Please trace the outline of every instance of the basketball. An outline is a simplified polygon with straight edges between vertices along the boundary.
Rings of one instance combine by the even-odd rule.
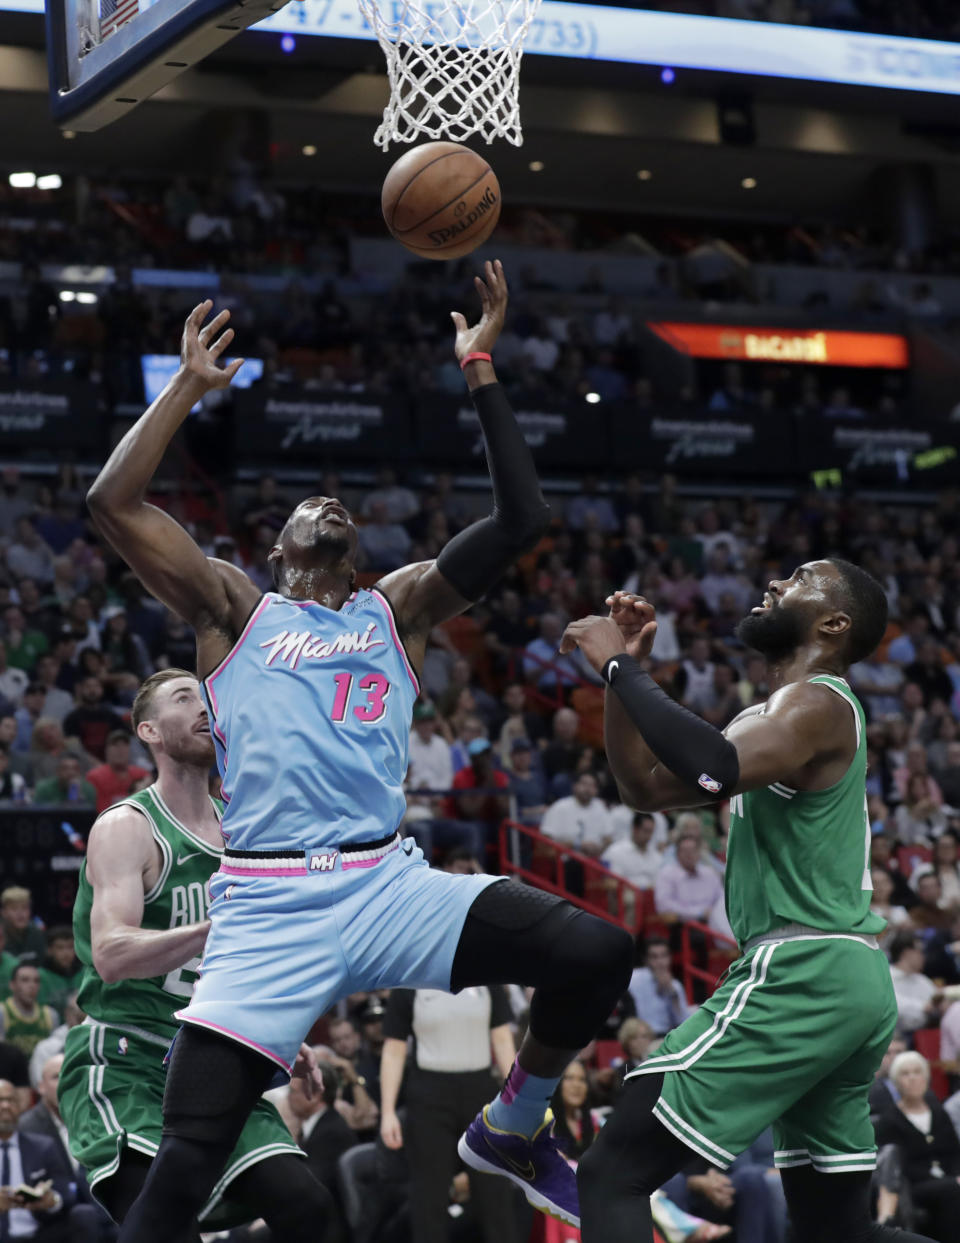
[[[383,217],[392,236],[418,256],[441,260],[455,259],[473,251],[490,236],[499,218],[501,199],[498,179],[485,158],[465,146],[451,142],[438,141],[425,144],[408,151],[393,164],[384,181],[381,196]]]

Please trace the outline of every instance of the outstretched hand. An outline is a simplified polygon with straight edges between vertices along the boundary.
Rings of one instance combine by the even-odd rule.
[[[301,1045],[291,1075],[302,1080],[304,1096],[309,1100],[322,1093],[324,1088],[323,1079],[317,1056],[312,1047],[305,1043]]]
[[[573,621],[567,626],[560,644],[559,652],[566,654],[579,647],[593,668],[600,673],[609,659],[625,652],[636,659],[643,660],[650,655],[657,628],[654,607],[644,598],[618,590],[605,601],[612,609],[609,617],[591,616]]]
[[[456,330],[455,351],[457,359],[461,361],[470,353],[491,353],[503,327],[509,292],[502,263],[497,259],[484,264],[485,278],[475,277],[474,282],[480,297],[482,312],[479,322],[470,328],[461,312],[450,312]]]
[[[209,323],[202,327],[203,321],[213,308],[213,302],[209,298],[194,308],[185,323],[181,344],[181,369],[203,384],[206,389],[227,388],[242,365],[243,359],[235,359],[225,368],[220,367],[217,361],[234,338],[234,330],[226,326],[230,317],[230,311],[226,308],[216,315]]]

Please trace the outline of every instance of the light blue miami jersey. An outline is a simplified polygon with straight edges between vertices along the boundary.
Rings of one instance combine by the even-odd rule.
[[[340,846],[377,840],[396,830],[405,812],[404,780],[408,764],[409,729],[419,685],[400,642],[390,604],[380,592],[360,590],[337,612],[316,602],[294,600],[268,592],[258,604],[230,653],[204,682],[226,809],[221,828],[232,850],[269,850],[288,847]]]

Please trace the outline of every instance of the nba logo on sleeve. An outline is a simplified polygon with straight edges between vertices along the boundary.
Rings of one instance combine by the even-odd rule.
[[[334,869],[336,860],[339,852],[335,851],[327,853],[311,853],[309,869],[311,871],[329,872]]]
[[[707,773],[702,773],[698,780],[698,784],[707,791],[714,794],[719,793],[722,787],[720,782],[712,778]]]

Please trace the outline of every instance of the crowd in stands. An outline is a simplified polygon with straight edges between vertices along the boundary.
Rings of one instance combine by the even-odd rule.
[[[773,0],[644,0],[635,7],[656,10],[751,20],[826,27],[888,35],[950,40],[960,39],[960,24],[955,9],[945,0]]]
[[[569,853],[566,883],[575,894],[592,860],[651,895],[649,909],[662,933],[638,941],[638,968],[597,1049],[587,1049],[562,1084],[556,1109],[574,1161],[622,1087],[623,1077],[704,995],[679,978],[676,931],[684,920],[702,925],[693,949],[708,963],[728,944],[722,887],[726,814],[637,815],[620,803],[602,757],[601,690],[579,657],[558,657],[557,643],[567,620],[598,609],[615,586],[639,591],[656,604],[660,623],[651,670],[685,705],[720,727],[768,694],[763,662],[739,645],[734,627],[772,578],[787,577],[801,561],[835,553],[857,561],[881,579],[891,606],[891,628],[879,652],[850,671],[868,718],[868,786],[875,907],[890,921],[886,938],[904,1039],[924,1047],[942,1097],[960,1063],[960,496],[948,494],[924,509],[818,494],[773,504],[745,497],[708,503],[681,495],[669,476],[654,491],[634,476],[606,488],[587,478],[580,493],[554,499],[555,522],[545,542],[465,617],[431,634],[413,726],[405,827],[433,858],[456,870],[500,866],[499,823],[509,816]],[[9,469],[0,480],[0,811],[29,802],[103,808],[152,779],[151,759],[129,731],[129,710],[138,682],[158,666],[194,666],[192,636],[180,621],[151,601],[86,524],[78,479],[66,468],[51,483],[31,483]],[[400,1232],[409,1174],[393,1123],[403,1097],[381,1116],[380,1071],[385,1029],[399,1041],[417,1016],[383,1027],[395,999],[363,996],[344,1004],[317,1029],[332,1084],[321,1107],[292,1090],[283,1108],[328,1177],[343,1150],[374,1142],[363,1152],[387,1200],[372,1199]],[[43,1046],[26,1077],[13,1040],[0,1043],[0,1078],[12,1079],[27,1104],[68,1025],[81,1017],[72,997],[77,967],[68,929],[38,927],[26,891],[6,888],[0,986],[7,1034],[26,1019]],[[384,466],[373,490],[359,495],[327,475],[319,487],[351,505],[361,525],[361,569],[367,582],[402,562],[431,557],[479,508],[447,475],[418,490]],[[222,512],[194,493],[158,497],[193,533],[205,550],[233,561],[269,590],[265,553],[300,494],[265,476],[253,490],[237,488]],[[783,1202],[762,1145],[729,1174],[705,1168],[664,1192],[662,1212],[722,1220],[747,1240],[777,1243],[783,1238]],[[452,1175],[451,1223],[469,1239],[483,1200]],[[892,1143],[902,1115],[915,1126],[927,1116],[887,1072],[896,1114],[882,1124]],[[516,988],[495,1003],[496,1027],[522,1032],[526,996]],[[367,1238],[348,1180],[341,1204],[347,1240]],[[909,1211],[935,1222],[942,1207],[917,1178]],[[938,1143],[951,1143],[938,1107],[930,1112]],[[747,1234],[746,1218],[767,1223],[760,1234]]]

